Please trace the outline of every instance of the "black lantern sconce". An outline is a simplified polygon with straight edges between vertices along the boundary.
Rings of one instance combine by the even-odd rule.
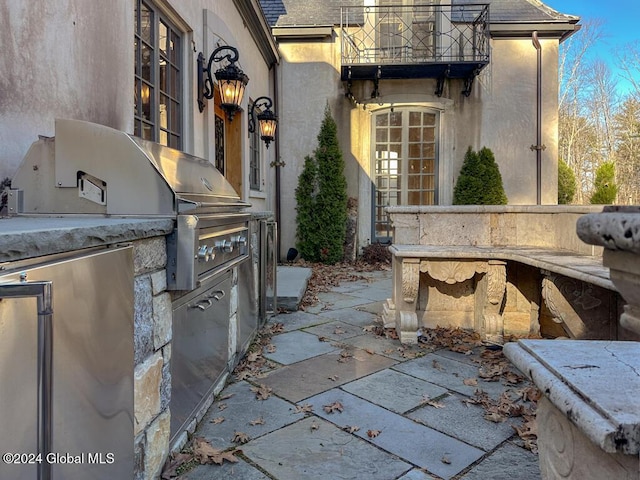
[[[221,106],[227,114],[229,121],[232,121],[233,117],[240,107],[246,86],[249,80],[248,76],[234,63],[238,60],[238,50],[230,46],[222,46],[215,49],[209,58],[205,68],[205,57],[201,51],[198,56],[198,103],[199,111],[202,113],[206,105],[204,99],[212,99],[214,95],[214,87],[211,69],[213,62],[219,62],[227,58],[229,64],[224,67],[217,70],[214,75],[218,82],[220,90],[221,100]]]
[[[271,109],[273,102],[269,97],[263,96],[256,99],[250,109],[249,126],[249,132],[255,132],[255,128],[256,118],[257,118],[261,140],[262,139],[265,143],[268,149],[270,142],[274,140],[278,121],[277,116]],[[264,109],[256,115],[255,110],[261,107]]]

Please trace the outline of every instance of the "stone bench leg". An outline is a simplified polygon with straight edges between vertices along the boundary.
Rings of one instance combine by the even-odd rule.
[[[416,311],[420,271],[420,258],[399,258],[393,257],[392,261],[393,279],[393,297],[387,300],[383,308],[383,322],[385,328],[395,328],[401,343],[410,344],[417,344],[418,321]]]
[[[486,340],[497,343],[502,344],[504,336],[504,318],[501,312],[506,291],[506,262],[497,260],[488,260],[486,268],[486,272],[478,282],[476,289],[476,300],[475,329]]]

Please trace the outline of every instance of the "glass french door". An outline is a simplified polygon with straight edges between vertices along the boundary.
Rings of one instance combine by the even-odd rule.
[[[412,107],[383,110],[374,114],[373,121],[374,154],[373,159],[373,240],[383,242],[392,240],[391,228],[384,209],[389,206],[402,205],[435,205],[438,201],[438,113],[431,110]]]

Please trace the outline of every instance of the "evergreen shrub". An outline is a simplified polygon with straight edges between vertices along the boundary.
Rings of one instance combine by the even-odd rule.
[[[484,146],[479,152],[474,152],[470,146],[465,155],[465,159],[454,189],[453,205],[506,205],[508,200],[503,187],[502,177],[492,151]]]
[[[618,188],[615,182],[615,166],[613,162],[604,162],[596,169],[596,177],[594,183],[594,191],[590,199],[590,204],[612,204],[615,200]]]
[[[572,202],[576,192],[577,187],[575,175],[572,169],[561,159],[559,159],[558,164],[558,204],[569,204]]]

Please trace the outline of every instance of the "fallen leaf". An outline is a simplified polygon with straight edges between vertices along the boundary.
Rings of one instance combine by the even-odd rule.
[[[262,416],[257,419],[253,420],[248,423],[253,426],[260,425],[264,425],[265,423],[265,422]]]
[[[440,371],[444,371],[444,369],[438,361],[434,359],[432,362],[432,367]]]
[[[248,442],[251,438],[245,433],[236,431],[232,439],[232,442],[237,443],[243,444]]]
[[[360,427],[358,426],[348,426],[348,425],[343,428],[343,429],[349,433],[354,433],[360,430]]]
[[[218,409],[221,410],[221,411],[226,409],[227,408],[227,404],[223,403],[222,403],[218,405]]]
[[[186,463],[190,462],[193,458],[193,454],[183,453],[177,453],[169,456],[166,461],[164,465],[161,477],[162,480],[169,480],[173,478],[178,477],[177,469]]]
[[[303,406],[296,405],[294,413],[296,414],[301,413],[309,413],[313,412],[313,406],[309,404],[305,403]]]
[[[277,349],[276,345],[272,344],[268,344],[266,348],[267,352],[270,353],[275,353]]]
[[[504,374],[504,378],[507,383],[512,384],[517,384],[521,383],[524,379],[524,377],[515,373],[511,371],[509,371]]]
[[[441,458],[441,462],[445,464],[451,464],[451,461],[446,455]]]
[[[478,384],[478,382],[476,378],[468,378],[463,380],[463,384],[469,386],[477,386]]]
[[[237,451],[224,451],[214,448],[203,437],[195,437],[193,443],[193,447],[194,457],[202,464],[216,463],[221,465],[226,460],[235,464],[239,460],[233,454]]]
[[[347,332],[343,329],[339,327],[335,328],[335,329],[333,333],[337,335],[340,335],[345,333]]]
[[[237,379],[240,380],[245,380],[249,378],[253,375],[249,370],[242,370],[244,371],[240,371],[236,376]]]
[[[334,375],[327,378],[332,381],[336,381],[340,378],[339,377],[338,375]]]
[[[371,355],[374,355],[375,353],[375,351],[369,348],[368,348],[364,350],[366,351],[364,352],[366,352]]]
[[[319,429],[319,425],[314,421],[312,422],[310,427],[311,431],[317,430]]]
[[[255,393],[256,393],[256,399],[261,400],[265,400],[269,398],[271,394],[272,390],[272,388],[265,386],[267,385],[262,384],[258,387],[251,387],[251,391]]]
[[[230,394],[226,394],[220,397],[219,400],[220,401],[228,400],[229,399],[233,397],[235,395],[232,393]]]
[[[375,325],[368,325],[364,327],[363,328],[363,332],[372,332],[376,330],[377,328],[377,326]]]
[[[213,419],[210,422],[214,424],[219,424],[225,421],[225,418],[223,417],[217,417]]]
[[[338,401],[335,402],[331,404],[327,405],[326,405],[322,408],[326,411],[325,412],[330,414],[336,411],[342,413],[344,409],[342,404]]]
[[[252,352],[247,355],[247,361],[251,363],[256,362],[261,356],[262,355],[258,352]]]
[[[496,423],[500,423],[504,421],[505,419],[503,416],[496,412],[490,412],[492,413],[487,413],[482,417],[489,421]]]
[[[330,339],[324,336],[319,336],[318,339],[320,342],[327,342],[331,341]]]
[[[435,408],[443,408],[446,406],[442,403],[438,402],[431,399],[430,396],[425,394],[422,399],[422,403],[431,406]]]
[[[379,430],[368,430],[367,432],[367,436],[370,438],[375,438],[380,435],[381,431]]]

